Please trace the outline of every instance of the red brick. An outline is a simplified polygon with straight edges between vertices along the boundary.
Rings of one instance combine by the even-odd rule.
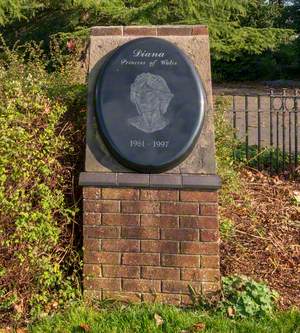
[[[180,199],[181,201],[204,202],[217,202],[217,192],[210,192],[190,191],[180,191]]]
[[[157,30],[155,26],[125,26],[123,32],[124,36],[128,35],[131,36],[156,36],[157,34]]]
[[[220,277],[220,273],[218,269],[204,269],[191,268],[187,269],[182,269],[181,274],[181,280],[194,281],[209,281],[211,282],[218,281]]]
[[[213,293],[214,294],[220,291],[220,283],[216,282],[203,282],[202,285],[202,293],[205,295]]]
[[[180,269],[173,268],[155,267],[142,267],[142,278],[148,279],[159,280],[180,280]]]
[[[175,228],[179,226],[178,219],[178,217],[177,216],[157,215],[142,215],[141,218],[141,225],[144,226],[154,226],[170,228]]]
[[[211,242],[218,241],[219,237],[218,231],[216,230],[201,230],[200,234],[200,238],[202,242]]]
[[[126,291],[148,292],[159,292],[161,288],[160,287],[160,281],[154,280],[150,280],[132,279],[123,279],[123,290]]]
[[[200,254],[200,247],[201,243],[199,242],[181,242],[180,247],[180,252],[184,254]]]
[[[161,238],[164,239],[180,241],[194,241],[199,240],[199,230],[195,229],[181,229],[183,228],[177,229],[172,228],[168,229],[161,229]]]
[[[181,295],[181,305],[186,306],[191,306],[195,305],[195,301],[194,300],[191,296],[192,295]],[[197,294],[196,296],[198,296]]]
[[[84,277],[91,277],[95,278],[103,276],[102,275],[101,271],[101,267],[100,265],[90,264],[85,264],[83,267],[83,273]]]
[[[202,26],[196,25],[198,26],[193,26],[192,31],[192,35],[208,35],[208,27],[206,26]]]
[[[181,242],[180,246],[181,252],[181,253],[186,254],[192,254],[217,255],[219,252],[219,244],[215,242],[204,243],[200,242]]]
[[[120,235],[120,227],[108,226],[99,226],[95,227],[86,227],[84,228],[85,234],[88,238],[102,238],[100,239],[107,238],[118,238]]]
[[[162,264],[163,266],[180,267],[200,267],[200,256],[192,255],[174,255],[164,254],[166,255],[162,255]]]
[[[85,251],[84,254],[84,263],[87,264],[85,263],[92,264],[90,263],[107,264],[120,264],[120,261],[121,255],[118,253],[101,252]]]
[[[148,190],[142,189],[140,199],[142,200],[157,201],[155,200],[162,201],[177,201],[179,196],[179,192],[176,190]]]
[[[187,228],[191,228],[210,229],[218,229],[218,221],[217,216],[180,216],[180,227]]]
[[[100,225],[101,223],[101,214],[97,213],[84,213],[83,218],[83,223],[89,225]]]
[[[140,217],[139,215],[115,214],[102,214],[102,224],[105,225],[111,225],[130,226],[136,226],[140,224]]]
[[[84,238],[83,243],[83,247],[85,251],[99,251],[100,249],[100,240],[98,239],[89,239],[85,237]]]
[[[120,202],[118,201],[104,200],[90,201],[84,200],[83,206],[83,210],[86,212],[105,213],[109,213],[120,212]]]
[[[160,209],[160,203],[158,202],[144,201],[123,201],[122,204],[122,212],[125,213],[151,213],[156,214],[154,213],[159,213]]]
[[[119,292],[107,291],[103,291],[103,299],[108,299],[121,301],[132,302],[136,303],[140,302],[142,298],[141,293],[133,292],[123,292],[125,291]]]
[[[184,215],[198,215],[199,211],[199,205],[196,203],[191,203],[175,202],[171,202],[165,203],[167,202],[162,202],[161,205],[161,213],[165,214]]]
[[[122,256],[122,264],[127,265],[147,265],[152,266],[159,265],[160,261],[160,259],[159,254],[154,254],[134,253],[124,253]]]
[[[120,291],[121,289],[121,279],[103,278],[93,279],[85,278],[84,281],[84,288],[87,289],[97,290],[101,289],[115,291]]]
[[[122,35],[123,31],[123,27],[119,26],[103,26],[99,27],[93,27],[91,33],[92,36],[103,36],[118,35]]]
[[[119,199],[126,200],[138,200],[139,196],[139,190],[137,189],[130,189],[110,188],[103,188],[102,191],[102,198],[105,199],[114,199],[121,200]]]
[[[140,245],[138,240],[126,240],[122,239],[116,240],[117,239],[113,239],[109,240],[103,240],[102,243],[102,249],[103,251],[120,252],[139,252],[140,250]]]
[[[180,305],[181,300],[181,296],[179,295],[173,294],[159,293],[155,293],[149,294],[145,293],[144,295],[143,293],[143,300],[144,302],[153,303],[155,302],[162,303],[166,304],[164,303],[175,305]]]
[[[201,267],[203,268],[207,268],[218,269],[219,267],[219,256],[201,256]]]
[[[136,266],[122,266],[118,265],[116,266],[108,265],[104,265],[103,268],[103,276],[106,277],[110,278],[115,277],[119,277],[136,278],[140,278],[140,267]]]
[[[158,240],[159,241],[151,240],[142,240],[141,243],[141,252],[160,253],[170,253],[170,254],[174,253],[174,254],[179,252],[179,242]]]
[[[101,188],[88,187],[84,187],[83,190],[83,198],[85,199],[96,200],[101,198]]]
[[[123,227],[121,233],[121,237],[125,238],[142,239],[159,239],[159,229],[155,227]]]
[[[190,292],[189,286],[191,286],[197,293],[201,291],[201,284],[199,283],[193,283],[185,281],[162,281],[162,291],[168,293],[172,293],[179,294],[177,293],[189,294]]]
[[[200,254],[214,255],[218,255],[219,253],[219,243],[215,243],[211,242],[213,243],[200,243]]]
[[[157,28],[157,35],[160,36],[187,36],[191,35],[192,31],[192,27],[190,26],[160,26],[158,27]]]
[[[201,215],[206,216],[213,216],[218,214],[218,205],[216,204],[211,204],[203,205],[201,203],[200,210]]]

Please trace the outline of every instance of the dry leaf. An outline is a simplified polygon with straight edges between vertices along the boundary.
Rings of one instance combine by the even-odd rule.
[[[15,304],[14,307],[14,309],[17,313],[22,314],[23,312],[23,308],[22,304]]]
[[[294,200],[298,203],[300,203],[300,191],[295,190],[294,192],[293,190]]]
[[[83,332],[88,332],[92,329],[91,328],[88,324],[82,323],[78,326],[83,330],[85,331]]]
[[[16,331],[16,333],[27,333],[28,331],[28,329],[26,328],[18,328]]]
[[[59,302],[53,302],[52,305],[53,308],[57,308],[59,304],[57,303]]]
[[[227,312],[228,316],[230,317],[234,317],[235,315],[235,309],[232,307],[228,307]]]
[[[201,331],[205,329],[205,323],[199,322],[200,323],[195,323],[197,324],[193,325],[193,332],[197,332]]]
[[[161,326],[164,322],[164,321],[161,316],[155,313],[154,315],[155,323],[156,321],[156,326]]]

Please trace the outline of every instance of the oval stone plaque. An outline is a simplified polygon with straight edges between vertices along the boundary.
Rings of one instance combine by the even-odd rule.
[[[136,39],[123,45],[111,54],[102,66],[97,78],[95,98],[97,119],[100,132],[110,152],[120,163],[127,167],[143,173],[162,172],[177,165],[187,157],[196,142],[202,127],[206,102],[206,96],[202,82],[193,64],[181,50],[173,44],[160,38],[150,37]]]

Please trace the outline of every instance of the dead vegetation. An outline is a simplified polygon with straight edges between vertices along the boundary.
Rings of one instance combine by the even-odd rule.
[[[225,225],[226,233],[223,232],[221,246],[221,269],[223,275],[246,275],[258,280],[264,280],[271,287],[279,292],[281,296],[280,303],[280,308],[287,308],[293,306],[300,306],[300,183],[296,181],[287,181],[277,177],[272,177],[256,171],[244,169],[240,174],[242,187],[235,193],[231,193],[233,200],[222,203],[220,208],[221,216],[221,235]]]

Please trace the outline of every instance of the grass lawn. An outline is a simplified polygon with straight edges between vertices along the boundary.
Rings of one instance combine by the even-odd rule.
[[[44,320],[30,327],[28,332],[39,333],[69,333],[80,333],[84,332],[97,333],[101,332],[114,333],[127,333],[131,332],[146,333],[164,332],[175,333],[185,333],[202,332],[221,333],[225,332],[236,333],[300,333],[300,312],[295,310],[286,312],[281,312],[269,318],[257,319],[241,319],[237,320],[226,318],[220,314],[211,314],[197,310],[185,310],[170,306],[156,304],[154,305],[142,305],[119,306],[105,306],[101,309],[96,310],[82,305],[75,306],[64,313],[45,318]]]

